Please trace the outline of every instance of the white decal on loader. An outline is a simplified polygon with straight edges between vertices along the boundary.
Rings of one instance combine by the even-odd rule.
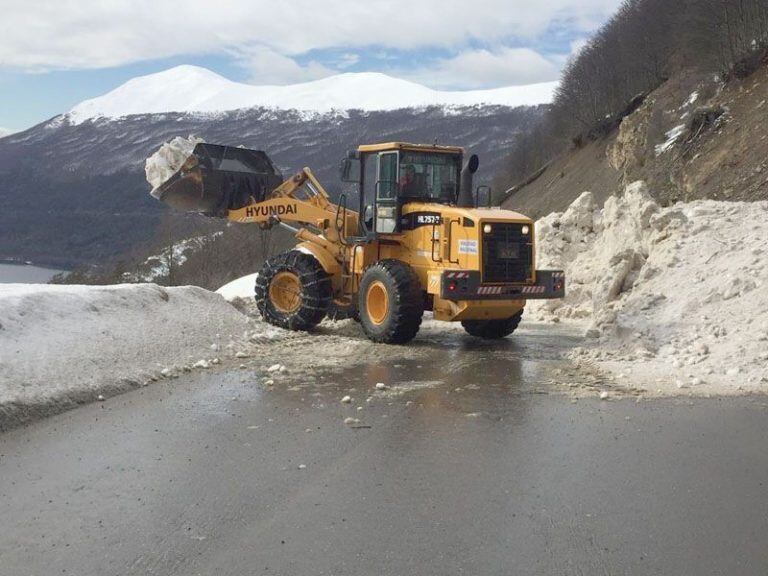
[[[419,215],[416,220],[417,224],[426,224],[439,225],[441,222],[441,217],[438,215]]]
[[[474,255],[478,254],[478,245],[477,240],[466,240],[460,239],[459,241],[458,252],[461,254],[470,254]]]

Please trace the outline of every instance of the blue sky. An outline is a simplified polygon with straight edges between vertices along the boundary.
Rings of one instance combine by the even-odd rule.
[[[40,0],[35,3],[9,0],[0,27],[0,128],[23,129],[67,110],[80,101],[105,93],[135,76],[157,72],[182,63],[207,67],[232,80],[260,84],[291,84],[345,72],[379,71],[441,89],[478,89],[555,80],[565,60],[618,8],[619,0],[541,0],[535,4],[525,0],[477,0],[471,4],[456,0],[390,0],[380,3],[339,0],[281,2],[274,0],[232,0],[214,5],[202,0],[101,0]]]

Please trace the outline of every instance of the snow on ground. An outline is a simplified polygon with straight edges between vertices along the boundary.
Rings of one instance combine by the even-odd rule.
[[[238,298],[248,300],[253,298],[256,280],[258,276],[258,272],[237,279],[230,282],[219,288],[216,293],[221,295],[228,301],[232,301]]]
[[[452,92],[433,90],[419,84],[378,73],[346,73],[310,82],[286,86],[258,86],[233,82],[205,68],[183,65],[153,74],[132,79],[105,95],[81,102],[68,113],[69,121],[75,124],[99,117],[116,118],[130,115],[178,112],[217,113],[240,109],[259,107],[287,110],[291,109],[319,113],[357,109],[366,111],[387,110],[434,105],[447,106],[470,106],[483,104],[509,106],[536,105],[551,102],[557,82],[484,90]]]
[[[658,394],[735,394],[768,389],[768,202],[739,203],[704,200],[661,208],[650,196],[644,183],[631,184],[621,196],[609,198],[603,210],[597,209],[592,195],[586,191],[563,213],[554,213],[537,222],[538,265],[542,268],[565,268],[568,280],[566,299],[529,305],[529,312],[547,319],[583,322],[590,344],[570,354],[578,362],[595,364],[614,373],[619,382]]]
[[[657,157],[661,155],[673,147],[678,140],[686,131],[686,126],[684,123],[673,128],[665,134],[667,140],[663,143],[655,146],[655,153]]]
[[[0,138],[3,138],[9,136],[18,132],[18,130],[0,127]]]
[[[319,371],[380,359],[412,359],[429,353],[425,348],[382,346],[368,341],[355,321],[324,322],[312,333],[287,331],[267,324],[258,316],[250,293],[242,306],[231,306],[223,296],[197,287],[164,288],[153,284],[128,284],[104,287],[61,285],[0,284],[0,430],[33,418],[57,412],[77,404],[99,400],[119,392],[195,370],[208,370],[220,365],[248,369],[252,375],[251,385],[278,385],[287,377],[311,383]],[[420,337],[430,339],[445,333],[444,324],[426,320]],[[253,275],[234,281],[234,287],[252,285]],[[245,294],[230,286],[229,295]],[[270,372],[268,367],[277,363],[282,369]]]
[[[163,375],[173,376],[200,360],[215,364],[214,360],[234,355],[237,347],[231,342],[250,336],[257,326],[218,295],[196,287],[163,288],[152,284],[120,285],[103,287],[56,285],[0,284],[0,425],[4,416],[11,417],[14,411],[34,406],[56,411],[56,406],[91,400],[98,394],[132,387]]]
[[[145,171],[146,179],[152,188],[151,195],[157,198],[157,190],[159,186],[169,179],[180,169],[184,162],[191,154],[196,145],[204,141],[199,138],[191,135],[186,138],[179,136],[164,144],[145,161]]]

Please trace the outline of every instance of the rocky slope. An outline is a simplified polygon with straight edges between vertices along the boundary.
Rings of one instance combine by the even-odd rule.
[[[684,74],[674,77],[648,96],[636,111],[623,119],[619,127],[603,137],[574,148],[557,158],[531,183],[510,195],[504,204],[537,216],[562,210],[585,190],[591,191],[600,204],[620,187],[636,180],[646,180],[656,199],[663,205],[696,199],[739,200],[750,201],[768,199],[768,136],[765,132],[764,121],[768,112],[768,66],[764,66],[746,79],[724,83],[710,76]]]

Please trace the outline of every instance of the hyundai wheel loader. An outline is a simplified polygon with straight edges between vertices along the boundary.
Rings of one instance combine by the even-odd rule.
[[[354,185],[359,198],[354,210],[348,206],[348,196],[342,193],[335,204],[308,167],[285,180],[263,151],[199,143],[179,171],[152,193],[171,207],[267,228],[279,225],[292,229],[298,241],[296,248],[266,260],[255,284],[255,302],[265,321],[290,330],[310,330],[329,315],[355,317],[370,340],[383,343],[407,343],[418,333],[424,311],[431,311],[436,320],[460,322],[470,335],[491,339],[507,337],[518,327],[527,300],[563,298],[566,289],[564,272],[535,268],[534,221],[516,212],[476,205],[483,188],[473,191],[473,175],[479,167],[475,154],[465,161],[463,148],[395,142],[360,146],[341,161],[341,180]]]

